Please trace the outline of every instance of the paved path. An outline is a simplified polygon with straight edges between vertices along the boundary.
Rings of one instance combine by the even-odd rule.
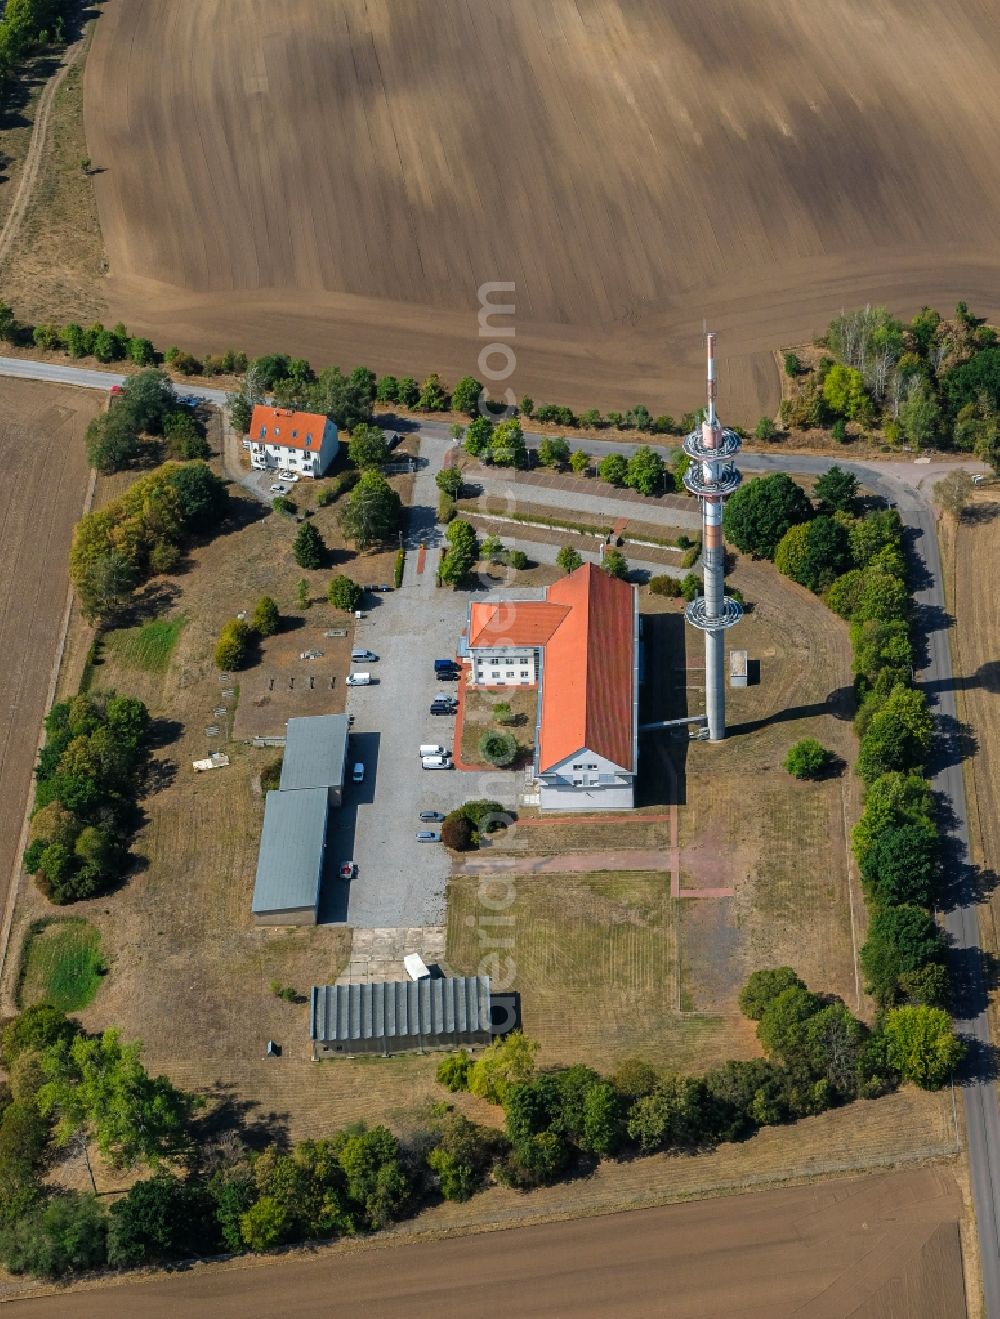
[[[983,973],[973,872],[969,866],[967,812],[961,766],[942,761],[933,767],[932,785],[941,798],[956,873],[961,876],[955,905],[943,914],[943,925],[952,940],[960,999],[956,1007],[957,1025],[973,1044],[961,1086],[979,1236],[985,1309],[988,1319],[1000,1319],[1000,1113],[991,1074],[993,1064],[987,993]],[[784,452],[762,453],[741,454],[740,465],[745,472],[787,471],[818,475],[836,463],[854,472],[868,487],[894,501],[912,534],[915,558],[926,579],[916,594],[929,658],[917,681],[926,688],[940,727],[955,718],[954,681],[947,633],[948,625],[930,495],[934,481],[957,466],[953,463],[852,462],[848,453],[837,459]],[[0,357],[0,374],[99,388],[122,381],[122,375],[59,364]],[[451,442],[445,423],[417,423],[433,475]],[[636,443],[586,440],[587,451],[597,454],[635,451]],[[198,388],[189,391],[222,407],[226,399],[223,391]],[[972,472],[987,470],[979,463],[968,461],[958,464]],[[938,737],[938,753],[946,751],[947,738]],[[539,437],[529,434],[529,444],[536,444]]]
[[[472,875],[516,873],[520,875],[586,873],[609,871],[631,872],[665,871],[663,848],[647,849],[629,849],[617,848],[598,851],[535,856],[520,854],[497,854],[485,853],[470,857],[457,867],[458,873]]]

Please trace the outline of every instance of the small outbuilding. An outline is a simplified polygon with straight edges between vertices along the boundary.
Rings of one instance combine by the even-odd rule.
[[[449,977],[361,984],[314,986],[310,994],[310,1035],[313,1059],[357,1055],[388,1055],[408,1052],[484,1046],[491,1041],[490,980],[487,976]]]
[[[264,925],[316,924],[325,853],[329,802],[327,789],[316,787],[287,792],[271,791],[267,794],[251,913],[256,924]]]
[[[327,791],[330,805],[336,807],[341,805],[348,746],[349,720],[344,713],[288,719],[280,782],[280,792],[297,791],[319,788]]]

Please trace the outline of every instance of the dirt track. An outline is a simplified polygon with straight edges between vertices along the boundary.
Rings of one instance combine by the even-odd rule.
[[[0,776],[4,805],[0,842],[0,926],[6,902],[51,671],[67,597],[67,557],[72,527],[82,512],[88,477],[82,432],[99,405],[89,392],[29,382],[4,380],[1,387],[0,462],[4,477],[0,485],[0,651],[3,658],[3,686],[0,704]]]
[[[321,1258],[208,1271],[88,1293],[22,1303],[27,1319],[103,1319],[109,1310],[150,1319],[253,1318],[280,1314],[290,1319],[355,1315],[383,1319],[480,1319],[506,1313],[525,1319],[668,1316],[672,1319],[719,1319],[727,1314],[745,1319],[844,1319],[959,1319],[966,1315],[958,1230],[959,1193],[949,1172],[931,1169],[739,1197],[396,1248],[323,1252]]]
[[[1000,200],[1000,124],[989,100],[996,82],[997,0],[884,0],[793,6],[774,0],[736,7],[724,0],[538,0],[341,1],[334,7],[316,0],[108,0],[87,65],[85,120],[110,268],[110,311],[159,340],[197,349],[279,349],[396,371],[476,369],[478,286],[488,280],[516,281],[516,372],[509,383],[537,399],[606,407],[639,401],[676,412],[701,401],[701,318],[721,332],[723,405],[734,420],[753,420],[777,401],[773,347],[818,333],[844,304],[884,299],[900,310],[967,297],[981,313],[1000,314],[1000,251],[994,219]]]

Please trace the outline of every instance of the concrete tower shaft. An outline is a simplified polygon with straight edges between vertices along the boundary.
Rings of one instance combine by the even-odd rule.
[[[742,477],[732,460],[741,447],[739,437],[732,431],[723,429],[718,420],[716,404],[715,334],[708,333],[707,338],[707,410],[700,429],[690,433],[682,448],[692,461],[684,477],[686,488],[701,499],[703,522],[702,552],[703,568],[703,593],[688,606],[686,613],[689,623],[705,633],[706,651],[706,709],[709,738],[714,742],[725,738],[725,690],[724,631],[739,621],[743,611],[738,603],[724,595],[724,556],[722,516],[725,499],[739,487]]]

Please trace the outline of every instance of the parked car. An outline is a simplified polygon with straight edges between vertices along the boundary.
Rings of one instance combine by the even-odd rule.
[[[416,835],[417,841],[424,842],[441,842],[441,836],[439,832],[433,831],[418,831]]]
[[[380,658],[377,654],[366,648],[362,647],[357,647],[352,650],[351,658],[352,662],[376,662]]]
[[[419,817],[420,821],[430,823],[443,822],[445,817],[443,813],[435,810],[424,810],[419,813]]]
[[[363,686],[372,685],[372,677],[370,672],[366,671],[347,674],[346,682],[348,686]]]
[[[437,716],[449,716],[454,715],[457,711],[457,703],[453,701],[434,701],[430,707],[430,714]]]
[[[434,664],[434,669],[435,673],[451,672],[457,670],[458,666],[457,662],[453,659],[435,659]]]
[[[250,450],[252,442],[249,438],[245,438],[240,441],[242,446],[245,450]]]
[[[419,753],[422,758],[426,757],[441,756],[446,757],[451,754],[444,746],[437,744],[421,744],[419,748]]]
[[[438,681],[443,681],[452,682],[457,680],[460,675],[458,669],[449,669],[447,670],[435,670],[435,676]]]
[[[282,495],[287,493],[288,487],[280,482],[272,483],[269,489],[271,493]]]
[[[390,584],[381,584],[373,585],[370,589],[376,593],[391,593],[394,589]]]
[[[402,435],[397,433],[391,433],[386,438],[386,448],[387,452],[392,452],[402,441]]]
[[[423,769],[427,770],[450,769],[454,768],[453,764],[447,756],[427,756],[421,758],[421,765]]]
[[[286,482],[296,483],[300,479],[298,474],[290,471],[279,471],[279,477]]]
[[[359,783],[363,782],[365,775],[365,767],[363,762],[356,762],[353,767],[352,779],[354,783]]]
[[[357,866],[355,862],[351,861],[342,862],[339,868],[339,875],[340,879],[348,881],[354,879],[357,875]]]

